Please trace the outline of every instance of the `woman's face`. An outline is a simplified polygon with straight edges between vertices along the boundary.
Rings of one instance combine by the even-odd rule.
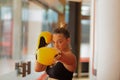
[[[55,33],[57,34],[53,34],[53,46],[61,51],[65,51],[64,50],[68,49],[70,40],[69,38],[65,38],[63,34],[61,34]]]

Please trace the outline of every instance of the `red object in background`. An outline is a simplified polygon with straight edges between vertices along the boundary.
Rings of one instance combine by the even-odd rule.
[[[12,43],[13,29],[13,24],[12,20],[3,20],[1,26],[2,24],[2,31],[1,35],[2,33],[1,37],[2,35],[1,39],[2,38],[0,43],[1,51],[1,55],[0,56],[2,56],[11,57],[12,55]]]
[[[89,58],[87,57],[85,58],[80,58],[80,62],[89,62]]]

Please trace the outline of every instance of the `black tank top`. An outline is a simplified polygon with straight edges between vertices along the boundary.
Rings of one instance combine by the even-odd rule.
[[[72,80],[73,74],[73,72],[68,71],[64,66],[62,63],[58,62],[53,66],[52,67],[48,66],[46,70],[46,71],[50,78],[54,78],[60,80]]]

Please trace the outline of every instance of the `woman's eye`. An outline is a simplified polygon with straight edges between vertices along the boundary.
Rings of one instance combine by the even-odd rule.
[[[62,43],[62,41],[59,41],[59,43]]]

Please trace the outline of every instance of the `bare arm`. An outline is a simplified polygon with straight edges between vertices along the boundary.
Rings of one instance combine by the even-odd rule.
[[[67,65],[71,65],[76,63],[76,58],[72,53],[70,54],[62,54],[61,59],[60,57],[60,61]]]
[[[59,61],[68,65],[70,65],[76,62],[76,58],[74,54],[73,53],[69,53],[65,54],[63,53],[61,53],[55,57],[55,60]]]
[[[74,71],[76,68],[76,58],[74,54],[72,53],[68,53],[66,54],[62,53],[62,54],[57,56],[55,59],[58,61],[62,62],[67,69],[71,71]]]
[[[35,64],[35,70],[36,72],[40,72],[45,70],[47,66],[44,65],[39,63],[36,61]]]

